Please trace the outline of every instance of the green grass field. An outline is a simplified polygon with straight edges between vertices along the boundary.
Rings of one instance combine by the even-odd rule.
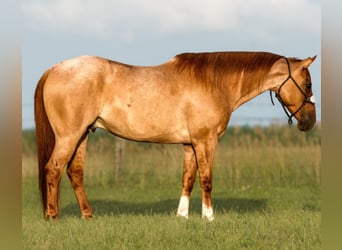
[[[309,133],[301,133],[293,127],[275,125],[266,128],[258,127],[231,127],[219,143],[214,165],[213,194],[215,217],[214,222],[207,222],[201,218],[201,191],[197,180],[190,202],[190,214],[188,220],[176,217],[176,211],[181,191],[181,179],[183,156],[182,145],[164,145],[129,142],[125,143],[123,160],[120,169],[115,168],[115,153],[116,138],[108,134],[97,132],[91,135],[88,147],[85,178],[87,194],[94,211],[94,218],[90,221],[81,219],[78,205],[67,177],[63,175],[60,195],[60,218],[56,221],[44,221],[38,191],[37,169],[35,155],[34,135],[32,131],[23,131],[22,176],[22,243],[24,249],[321,249],[320,169],[321,155],[319,126]]]

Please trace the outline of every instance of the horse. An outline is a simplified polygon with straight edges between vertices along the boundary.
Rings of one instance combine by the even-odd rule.
[[[41,77],[35,90],[34,105],[38,162],[39,187],[44,218],[58,218],[58,207],[59,185],[62,172],[65,168],[79,204],[82,218],[91,218],[93,213],[84,188],[84,168],[87,140],[90,131],[100,128],[122,138],[143,142],[174,144],[184,144],[184,162],[182,180],[182,188],[176,216],[188,218],[190,197],[195,180],[196,172],[199,171],[199,181],[202,192],[202,217],[210,221],[214,220],[212,193],[213,160],[219,137],[225,133],[232,112],[247,101],[266,91],[275,94],[286,112],[291,124],[293,116],[297,121],[297,128],[302,131],[309,131],[316,123],[316,114],[310,74],[308,67],[315,60],[316,56],[300,59],[267,52],[224,52],[186,53],[177,55],[165,63],[155,66],[134,66],[95,56],[82,56],[63,61],[46,70]]]

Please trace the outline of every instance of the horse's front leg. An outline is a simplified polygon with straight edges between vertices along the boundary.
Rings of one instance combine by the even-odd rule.
[[[202,189],[202,218],[205,218],[211,221],[214,219],[211,193],[212,189],[212,182],[213,164],[214,158],[217,142],[217,136],[208,137],[207,140],[196,143],[195,146],[196,157],[199,171],[199,175],[200,185]]]
[[[196,175],[197,168],[197,164],[196,160],[195,153],[193,146],[190,144],[185,144],[184,147],[184,154],[185,152],[184,159],[183,173],[182,184],[182,194],[180,199],[178,208],[177,212],[177,216],[188,218],[189,208],[189,203],[191,192],[192,191]]]

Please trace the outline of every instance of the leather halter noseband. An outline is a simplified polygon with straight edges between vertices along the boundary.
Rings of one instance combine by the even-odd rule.
[[[284,80],[280,86],[277,93],[276,92],[275,96],[278,100],[282,106],[283,109],[285,113],[288,117],[288,123],[290,126],[293,122],[292,119],[300,110],[303,106],[307,103],[315,104],[314,95],[308,96],[306,94],[299,85],[296,81],[292,76],[289,62],[288,58],[285,57],[285,59],[287,63],[289,74],[287,78],[287,79]],[[288,109],[288,107],[283,100],[280,95],[281,88],[286,84],[288,80],[292,79],[290,80],[292,80],[299,90],[304,96],[305,97],[302,104],[301,105],[294,113],[291,113]],[[274,105],[271,89],[270,91],[270,95],[272,104]]]

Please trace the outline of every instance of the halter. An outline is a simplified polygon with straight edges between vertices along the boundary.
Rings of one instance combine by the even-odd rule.
[[[307,103],[315,104],[314,96],[312,94],[310,97],[306,95],[306,94],[299,85],[293,77],[292,78],[290,66],[288,58],[285,57],[287,63],[289,74],[287,78],[287,79],[284,80],[280,86],[277,93],[276,92],[275,96],[281,104],[283,109],[285,113],[288,117],[288,123],[290,126],[293,122],[292,119],[300,110],[303,106]],[[282,99],[280,95],[281,88],[286,84],[288,80],[292,79],[290,80],[292,80],[299,90],[304,96],[305,98],[303,101],[303,102],[299,108],[293,113],[291,113],[288,109],[288,107]],[[271,89],[270,91],[270,95],[272,104],[274,105]]]

